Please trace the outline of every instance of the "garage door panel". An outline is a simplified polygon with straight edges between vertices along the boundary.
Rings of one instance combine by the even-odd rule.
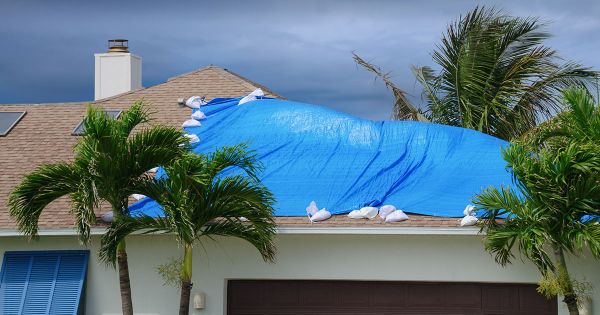
[[[445,289],[443,286],[428,284],[414,284],[409,287],[406,302],[406,306],[412,308],[416,307],[417,308],[426,307],[432,305],[445,305],[444,297],[444,293]]]
[[[266,304],[271,307],[292,307],[296,306],[300,304],[299,287],[300,283],[293,281],[273,281],[268,283],[266,293]]]
[[[371,294],[365,292],[361,290],[357,290],[357,286],[352,282],[340,282],[332,285],[333,289],[336,294],[336,305],[343,307],[350,307],[354,308],[367,307],[373,302],[370,300]]]
[[[229,315],[304,315],[333,315],[344,314],[367,315],[456,315],[554,315],[558,313],[556,299],[549,300],[537,293],[535,285],[523,284],[442,283],[412,282],[339,281],[286,280],[229,280],[228,285],[228,298],[227,302]]]
[[[520,309],[524,311],[535,312],[552,312],[556,306],[556,303],[548,303],[548,299],[544,296],[538,293],[536,288],[532,287],[522,287],[518,289],[520,292],[519,297]]]
[[[264,304],[266,300],[264,294],[265,283],[252,282],[242,281],[229,281],[228,284],[229,290],[233,292],[244,292],[244,294],[233,294],[228,297],[228,303],[235,305],[243,306],[245,308],[254,309],[263,308],[266,306]],[[252,315],[252,313],[248,313],[248,315]]]
[[[369,305],[372,307],[385,308],[392,308],[404,307],[406,304],[406,299],[407,289],[406,285],[402,283],[386,282],[373,282],[368,284],[368,290],[360,290],[360,286],[354,285],[356,292],[361,292],[361,294],[368,296],[370,301]]]
[[[297,289],[300,290],[297,293],[300,298],[299,301],[302,305],[309,307],[325,307],[333,303],[336,297],[338,292],[334,292],[335,288],[331,282],[325,281],[314,282],[312,281],[303,281],[298,285]]]
[[[503,285],[485,285],[482,287],[483,293],[483,309],[490,314],[505,314],[505,312],[515,312],[518,308],[518,289],[514,287]]]
[[[463,309],[470,308],[480,310],[482,302],[482,290],[479,285],[467,284],[446,284],[445,287],[446,287],[445,296],[447,305],[451,308],[456,308]]]

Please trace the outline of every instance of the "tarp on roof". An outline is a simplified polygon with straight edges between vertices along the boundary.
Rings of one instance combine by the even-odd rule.
[[[200,127],[184,128],[187,133],[198,135],[201,141],[192,148],[195,153],[207,153],[223,146],[230,146],[245,142],[255,151],[265,167],[260,179],[277,197],[276,216],[306,216],[306,206],[314,199],[320,208],[325,207],[334,214],[340,214],[369,205],[375,206],[391,204],[407,212],[436,216],[459,217],[474,195],[490,185],[512,185],[511,177],[501,156],[501,149],[507,142],[473,130],[429,123],[409,121],[373,121],[359,118],[316,105],[273,99],[262,99],[239,105],[238,99],[216,99],[200,108],[207,116]],[[130,210],[155,215],[160,214],[160,207],[153,201],[147,198],[132,206]]]

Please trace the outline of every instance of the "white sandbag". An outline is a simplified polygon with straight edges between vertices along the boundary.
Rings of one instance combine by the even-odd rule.
[[[317,207],[316,203],[315,201],[311,201],[309,205],[306,209],[308,215],[311,216],[315,215],[319,210]]]
[[[187,141],[191,144],[194,144],[200,142],[200,138],[197,135],[193,134],[184,134],[184,136],[189,140]]]
[[[201,126],[201,123],[197,120],[193,119],[189,119],[183,122],[182,127],[196,127]]]
[[[395,222],[399,222],[404,221],[409,219],[409,217],[401,210],[396,210],[386,216],[385,221],[386,223]]]
[[[385,219],[388,215],[396,210],[397,210],[395,206],[391,205],[385,205],[379,208],[379,216],[383,219]]]
[[[156,173],[158,171],[158,167],[153,167],[155,168],[151,168],[150,170],[147,171],[151,173]]]
[[[374,219],[377,215],[379,211],[378,208],[374,207],[364,207],[360,209],[360,211],[365,219]]]
[[[377,215],[379,211],[376,207],[363,207],[362,209],[356,210],[351,211],[348,215],[349,218],[354,219],[374,219]]]
[[[206,104],[202,97],[198,96],[193,96],[189,98],[188,98],[186,102],[185,103],[186,106],[195,109],[199,109],[201,106]]]
[[[464,215],[467,216],[475,215],[475,213],[476,207],[472,205],[467,205],[463,212]]]
[[[256,100],[259,96],[260,97],[264,96],[264,93],[260,88],[253,91],[253,92],[241,99],[238,103],[238,105],[241,105],[248,102]]]
[[[204,112],[200,111],[196,111],[192,113],[191,118],[197,120],[201,120],[206,119],[206,116]]]
[[[103,222],[110,223],[114,220],[113,219],[114,216],[112,211],[108,211],[110,212],[107,212],[100,217]]]
[[[352,210],[348,215],[349,218],[354,219],[363,219],[364,217],[361,211],[359,210]]]
[[[133,194],[130,196],[137,200],[140,200],[146,197],[145,195],[139,194]]]
[[[468,215],[461,219],[460,226],[471,226],[475,225],[478,221],[478,218],[474,216],[470,215]]]
[[[310,221],[312,222],[316,222],[326,220],[330,218],[331,217],[331,213],[327,210],[324,208],[315,213],[314,215],[310,217]]]

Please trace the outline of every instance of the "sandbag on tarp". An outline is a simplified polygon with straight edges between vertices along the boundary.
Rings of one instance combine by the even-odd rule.
[[[365,206],[393,205],[405,212],[439,216],[462,217],[464,209],[474,195],[487,186],[512,185],[511,177],[501,156],[501,149],[507,142],[472,130],[435,124],[409,121],[374,121],[362,119],[319,106],[275,99],[262,99],[239,105],[238,99],[216,99],[200,108],[207,116],[201,126],[184,128],[186,133],[198,135],[201,141],[192,148],[194,152],[207,153],[223,146],[230,146],[245,142],[255,151],[265,167],[260,179],[277,197],[276,216],[306,216],[305,208],[313,200],[335,214],[347,213]],[[160,214],[160,209],[154,201],[147,198],[132,206],[131,210],[156,215]]]

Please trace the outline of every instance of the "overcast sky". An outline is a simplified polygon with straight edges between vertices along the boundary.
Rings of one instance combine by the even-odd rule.
[[[391,94],[369,74],[355,65],[351,57],[352,50],[393,73],[395,81],[418,100],[419,88],[410,71],[410,65],[433,65],[430,54],[449,22],[479,4],[493,5],[513,15],[524,16],[538,16],[549,23],[547,30],[555,36],[547,42],[564,57],[600,69],[600,1],[450,1],[446,0],[388,1],[205,1],[177,2],[173,1],[0,1],[0,103],[26,103],[84,101],[93,99],[94,67],[93,53],[105,52],[108,38],[129,38],[131,51],[143,57],[143,85],[147,87],[163,82],[170,77],[212,64],[226,68],[267,86],[289,99],[319,104],[367,118],[382,119],[389,117],[392,100]]]

